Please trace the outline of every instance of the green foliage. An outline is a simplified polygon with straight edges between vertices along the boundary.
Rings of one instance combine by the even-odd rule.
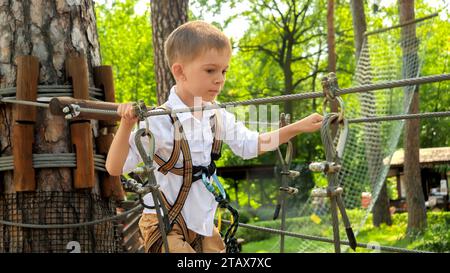
[[[144,14],[135,14],[135,6],[138,0],[127,0],[125,1],[113,1],[110,7],[107,3],[102,5],[96,4],[97,27],[101,49],[102,63],[106,65],[112,65],[115,80],[116,102],[125,102],[143,100],[149,105],[156,105],[156,89],[153,65],[153,54],[151,28],[148,9]]]
[[[389,198],[392,200],[397,200],[399,196],[397,188],[397,184],[396,177],[389,177],[386,182],[388,193]]]
[[[115,79],[116,97],[118,102],[143,100],[150,105],[156,104],[155,79],[153,67],[152,37],[149,11],[136,15],[134,7],[138,0],[113,1],[113,6],[96,4],[97,23],[103,63],[112,65]],[[243,45],[257,46],[262,45],[274,52],[282,48],[281,38],[284,32],[274,22],[280,22],[280,17],[275,10],[267,8],[264,4],[278,3],[282,6],[293,2],[299,7],[308,2],[307,0],[286,1],[248,0],[246,9],[239,14],[230,15],[222,26],[215,23],[221,29],[238,17],[245,17],[251,24],[241,41],[233,41],[234,51],[224,90],[218,100],[224,102],[279,95],[283,94],[286,86],[286,75],[277,60],[262,50],[244,50]],[[298,43],[293,47],[292,57],[306,56],[321,47],[323,51],[319,58],[315,55],[291,64],[293,82],[303,79],[292,92],[297,93],[321,90],[320,79],[326,69],[326,44],[324,35],[326,31],[325,13],[326,0],[310,1],[309,11],[304,22],[305,32],[298,37],[298,41],[310,39],[304,43]],[[355,66],[352,19],[348,2],[339,0],[336,4],[335,18],[337,62],[337,70],[340,88],[353,87],[353,77]],[[422,75],[429,75],[449,73],[450,40],[448,36],[450,29],[450,21],[436,17],[432,25],[429,38],[425,40],[426,56],[422,69]],[[268,197],[265,201],[261,200],[261,188],[258,181],[239,181],[238,202],[240,207],[248,207],[243,214],[243,219],[254,220],[269,219],[273,211],[278,192],[279,180],[265,182],[265,193]],[[450,102],[450,81],[420,86],[421,102],[421,111],[446,111]],[[319,134],[303,134],[294,139],[296,154],[294,165],[299,169],[308,162],[325,159]],[[421,124],[421,147],[450,146],[448,118],[440,119],[422,119]],[[398,15],[397,2],[392,5],[380,8],[376,13],[366,5],[366,12],[368,31],[398,23]],[[251,160],[244,160],[234,155],[229,148],[224,147],[218,166],[230,166],[268,164],[278,163],[277,154],[269,152]],[[325,186],[327,182],[322,174],[305,174],[299,180],[293,181],[293,185],[302,187],[297,199],[290,199],[291,205],[299,208],[315,182],[316,186]],[[203,13],[218,13],[226,6],[234,6],[241,1],[231,0],[190,0],[191,3],[200,7]],[[297,101],[294,106],[294,121],[316,111],[321,112],[321,100]],[[416,1],[416,17],[427,15],[435,11],[424,1]],[[365,154],[346,155],[345,161],[364,169]],[[356,96],[343,96],[347,109],[358,108],[360,103]],[[353,139],[363,151],[364,145],[363,135],[357,135],[350,133],[349,137]],[[231,181],[223,180],[229,196],[233,199],[236,195]],[[353,191],[361,192],[366,190],[357,176],[350,184],[360,188]],[[356,200],[346,200],[346,205],[359,204],[359,196],[355,196]],[[193,15],[191,11],[189,19],[202,19],[202,14]],[[428,244],[434,241],[445,240],[426,236]],[[236,111],[245,115],[248,108],[242,107]],[[316,68],[319,72],[316,77],[308,77]],[[390,186],[391,197],[395,197],[395,189]],[[394,126],[394,123],[387,123],[382,126]],[[312,229],[318,228],[313,224]]]
[[[425,232],[425,234],[417,239],[417,244],[413,246],[418,249],[436,252],[450,252],[450,213],[446,212],[437,212],[428,214],[428,224],[429,226]]]

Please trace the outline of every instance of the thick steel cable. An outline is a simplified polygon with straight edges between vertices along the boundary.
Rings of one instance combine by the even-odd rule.
[[[391,115],[387,116],[371,117],[348,119],[349,124],[350,123],[356,123],[373,122],[390,121],[397,120],[425,118],[447,117],[449,117],[450,115],[450,111],[445,111],[441,112],[429,112],[413,114],[409,114]]]
[[[438,82],[443,81],[450,80],[450,74],[443,74],[439,75],[435,75],[414,78],[404,79],[386,82],[372,84],[364,85],[348,88],[338,90],[337,96],[348,94],[365,92],[370,91],[374,91],[399,87],[409,86],[428,83]]]
[[[285,95],[264,98],[260,98],[241,101],[235,101],[209,105],[198,107],[192,107],[177,109],[171,111],[161,110],[152,110],[147,112],[145,116],[163,115],[172,113],[189,112],[207,110],[223,108],[231,106],[240,106],[251,105],[266,104],[278,102],[282,102],[295,100],[299,100],[324,97],[323,92],[310,92],[308,93],[304,93]],[[337,92],[336,96],[347,94],[381,90],[391,88],[428,83],[450,80],[450,74],[443,74],[441,75],[435,75],[394,81],[383,83],[372,84],[349,88],[341,89]]]
[[[73,153],[63,153],[59,154],[33,154],[33,168],[48,168],[71,167],[76,167],[76,155]],[[0,171],[8,171],[14,169],[13,156],[4,156],[0,158]],[[106,171],[105,166],[105,156],[96,154],[94,157],[94,166],[96,170],[101,171]]]
[[[323,92],[311,92],[305,93],[293,94],[253,99],[241,101],[234,101],[195,107],[190,107],[168,110],[151,110],[144,114],[145,117],[160,115],[164,115],[176,113],[200,111],[224,108],[231,106],[240,106],[264,104],[289,101],[324,97]],[[406,86],[450,80],[450,74],[443,74],[439,75],[435,75],[415,78],[405,79],[381,83],[372,84],[343,89],[338,90],[336,96],[354,93],[373,91]],[[115,116],[119,115],[113,110],[105,110],[86,108],[81,107],[80,112],[104,114]],[[41,106],[34,102],[27,102],[27,105]],[[12,101],[6,101],[4,98],[0,100],[12,103]],[[22,103],[18,99],[15,103]]]
[[[75,228],[93,225],[99,224],[104,222],[113,221],[124,217],[130,214],[143,208],[141,204],[138,204],[137,206],[122,213],[118,215],[107,217],[92,221],[78,223],[72,224],[35,224],[23,223],[13,222],[2,220],[0,220],[0,225],[12,226],[25,228],[38,229],[54,229],[71,228]]]
[[[279,235],[283,234],[286,236],[303,239],[307,240],[318,241],[328,243],[334,243],[335,240],[324,237],[303,234],[275,229],[240,223],[239,222],[239,226],[245,228]],[[379,246],[380,251],[381,250],[394,252],[405,253],[429,253],[431,252],[417,250],[413,250],[401,248],[386,246]],[[369,249],[373,248],[369,244],[361,243],[357,243],[357,246],[360,247]],[[349,241],[341,240],[341,244],[346,245],[350,245]],[[231,222],[227,220],[220,220],[226,224],[230,224]]]
[[[368,123],[373,122],[392,121],[396,120],[415,119],[440,118],[439,117],[450,117],[450,111],[442,111],[440,112],[428,112],[413,114],[407,114],[391,115],[371,117],[355,118],[351,119],[347,119],[348,123]],[[279,126],[279,123],[262,122],[254,121],[256,122],[247,121],[241,121],[245,123],[245,124],[252,125],[258,124],[274,126]]]
[[[72,85],[38,85],[37,92],[38,97],[44,96],[48,97],[67,96],[73,96],[73,89]],[[9,87],[0,89],[0,96],[8,97],[15,96],[16,92],[16,87]],[[94,87],[89,87],[89,94],[93,97],[97,96],[98,97],[103,97],[104,95],[102,89]]]

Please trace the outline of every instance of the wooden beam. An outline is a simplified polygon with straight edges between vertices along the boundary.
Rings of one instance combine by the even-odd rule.
[[[89,120],[71,122],[70,126],[72,142],[76,155],[77,166],[74,170],[74,188],[78,189],[93,188],[95,179],[93,153],[93,139],[92,132]],[[74,98],[87,100],[89,99],[88,86],[88,69],[86,60],[84,56],[71,56],[66,61],[66,77],[72,82]]]
[[[17,68],[16,93],[16,100],[36,101],[37,97],[37,92],[39,73],[39,62],[37,57],[31,56],[20,56],[16,58]],[[15,104],[13,117],[15,121],[24,122],[36,122],[36,107],[32,106],[21,105]]]
[[[32,149],[34,141],[34,125],[36,121],[36,107],[20,105],[14,105],[13,112],[13,120],[14,118],[12,144],[14,171],[13,176],[15,192],[32,191],[36,190],[35,171],[33,167],[32,154]],[[16,91],[16,100],[36,101],[37,97],[37,91],[39,76],[39,62],[37,57],[31,56],[18,56],[16,59],[17,68]]]
[[[34,124],[27,124],[15,123],[13,126],[13,146],[12,148],[13,152],[14,172],[13,176],[14,182],[14,187],[16,192],[29,191],[35,191],[36,189],[35,171],[33,167],[32,154],[32,146],[34,142]]]
[[[112,69],[112,66],[100,66],[94,68],[94,82],[96,87],[103,89],[105,102],[102,107],[112,107],[107,110],[117,110],[118,104],[115,104],[115,93]],[[104,120],[99,120],[99,135],[96,139],[97,149],[97,153],[107,156],[116,130],[116,121],[120,118],[117,115],[116,119]],[[125,198],[125,194],[120,180],[120,176],[110,176],[108,172],[102,174],[102,195],[107,198],[112,197],[117,200],[123,201]]]

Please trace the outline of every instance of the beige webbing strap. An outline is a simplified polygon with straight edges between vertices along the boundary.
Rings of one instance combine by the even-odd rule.
[[[215,110],[214,119],[212,120],[212,124],[211,126],[214,139],[213,140],[211,155],[212,155],[212,160],[216,160],[220,158],[222,145],[222,120],[220,112],[220,108]]]
[[[178,168],[177,167],[174,167],[168,171],[176,175],[182,176],[183,174],[183,169],[182,167]],[[160,166],[164,165],[166,163],[159,155],[155,154],[154,161]],[[159,172],[159,169],[158,170]]]
[[[180,130],[177,130],[177,126],[175,126],[174,129],[174,145],[171,156],[170,157],[168,161],[166,162],[162,159],[163,164],[159,164],[160,166],[158,169],[161,173],[166,174],[173,168],[177,162],[180,155],[181,147],[181,134]],[[177,119],[176,114],[172,114],[174,115],[170,115],[171,120],[173,125],[175,125],[175,119]],[[157,108],[161,109],[168,110],[170,109],[164,104]]]
[[[178,131],[180,134],[179,142],[180,142],[181,151],[183,155],[183,183],[181,187],[177,197],[172,207],[170,207],[168,213],[169,221],[172,225],[177,220],[179,224],[185,221],[180,221],[181,211],[184,205],[185,201],[187,197],[192,184],[192,161],[189,146],[181,125],[180,122],[174,113],[171,117],[174,121],[175,131]],[[163,245],[159,241],[161,238],[161,234],[159,229],[156,229],[150,237],[147,244],[151,246],[149,249],[152,251],[159,249]]]

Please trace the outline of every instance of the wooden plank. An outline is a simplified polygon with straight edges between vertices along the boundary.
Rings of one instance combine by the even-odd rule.
[[[71,122],[70,126],[72,142],[76,155],[77,166],[74,170],[74,188],[77,189],[93,188],[95,179],[93,153],[93,138],[90,123],[87,119],[86,121]],[[88,77],[88,67],[84,55],[78,56],[71,56],[67,58],[65,63],[66,67],[66,77],[72,82],[74,98],[88,100],[89,96],[88,88],[89,84]]]
[[[108,175],[110,174],[106,172],[102,174],[102,185],[101,183],[102,193],[103,197],[110,198],[108,197],[113,197],[117,200],[123,201],[125,197],[125,193],[120,180],[120,176],[114,176]],[[114,127],[105,127],[100,130],[100,135],[96,138],[97,152],[98,154],[102,154],[106,157],[108,153],[111,144],[113,140],[115,129]],[[102,134],[102,130],[106,130],[106,134]]]
[[[15,191],[17,192],[28,191],[34,191],[36,188],[35,172],[33,167],[32,154],[32,146],[34,142],[34,124],[25,124],[15,123],[13,126],[13,137],[12,142],[14,168],[14,173],[13,175]]]
[[[19,56],[16,58],[17,68],[16,91],[16,100],[36,101],[37,97],[37,91],[39,75],[39,62],[37,57],[31,56]],[[15,121],[26,122],[36,122],[36,107],[32,106],[28,106],[15,104],[14,107],[13,117]]]
[[[88,86],[89,88],[88,73],[88,69],[86,59],[84,55],[78,56],[71,56],[67,59],[65,63],[66,67],[66,76],[72,84],[73,88],[73,97],[79,99],[89,99],[89,93]]]
[[[112,68],[111,66],[100,66],[94,68],[94,82],[96,87],[103,89],[105,103],[110,103],[115,105],[114,110],[117,109],[118,104],[115,104],[115,92]],[[109,119],[99,120],[99,126],[100,136],[96,139],[97,147],[97,152],[106,156],[107,156],[116,129],[117,121],[121,118],[118,116],[113,119]],[[111,176],[106,172],[103,176],[102,185],[102,193],[104,197],[113,197],[117,200],[123,201],[125,198],[125,193],[121,184],[120,176]]]
[[[104,93],[104,98],[105,102],[110,102],[115,103],[115,91],[113,77],[112,66],[100,66],[94,68],[94,82],[96,87],[102,89]],[[99,122],[99,128],[106,127],[116,127],[116,120],[105,120]]]
[[[74,187],[77,189],[92,188],[94,185],[94,170],[93,147],[92,134],[90,122],[78,122],[70,124],[72,143],[74,147],[74,151],[76,154],[76,162],[77,166],[74,170]]]

